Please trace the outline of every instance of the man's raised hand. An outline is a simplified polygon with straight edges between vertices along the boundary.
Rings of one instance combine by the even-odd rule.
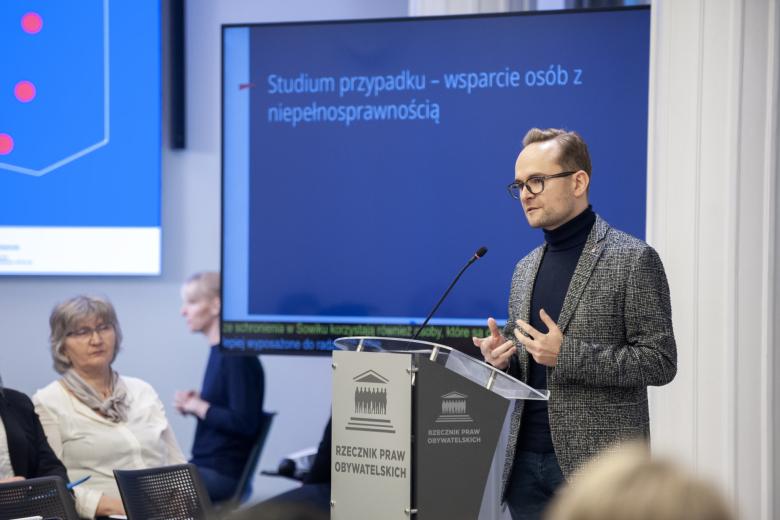
[[[484,338],[472,338],[474,345],[479,348],[486,362],[499,369],[503,370],[508,367],[511,356],[515,354],[516,348],[513,341],[506,339],[502,334],[495,320],[491,317],[487,321],[490,335]]]

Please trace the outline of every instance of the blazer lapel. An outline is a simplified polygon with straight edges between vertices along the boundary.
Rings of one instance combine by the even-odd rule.
[[[512,303],[518,305],[516,317],[530,323],[530,308],[533,289],[536,276],[546,249],[546,244],[538,247],[530,253],[530,260],[528,263],[527,271],[520,276],[518,291],[512,295],[513,300]],[[518,349],[516,354],[520,367],[520,380],[527,383],[528,377],[528,362],[529,354],[523,349]],[[513,322],[511,328],[513,331],[516,326]],[[514,340],[514,335],[509,337]]]
[[[518,317],[526,322],[530,322],[530,308],[533,289],[536,277],[546,248],[546,244],[536,248],[532,253],[527,274],[523,278],[520,293],[518,294],[520,306],[518,310]]]
[[[610,226],[598,215],[586,242],[572,277],[557,324],[561,331],[565,332],[591,275],[602,253],[605,242],[604,241]]]
[[[0,395],[0,418],[4,419],[5,420],[7,412],[7,408],[6,397],[5,395]]]
[[[26,437],[24,427],[21,423],[21,418],[17,412],[11,408],[11,404],[7,400],[6,396],[0,396],[0,412],[6,433],[6,440],[9,453],[9,457],[14,475],[27,476],[28,469],[27,460],[29,448]]]

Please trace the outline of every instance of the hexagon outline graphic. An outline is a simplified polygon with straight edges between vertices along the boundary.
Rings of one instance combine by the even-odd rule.
[[[90,153],[107,145],[110,140],[110,81],[109,52],[109,0],[103,0],[103,45],[104,77],[103,81],[104,89],[103,139],[47,166],[39,169],[26,168],[7,163],[0,162],[0,170],[6,170],[27,175],[39,177],[47,174]]]

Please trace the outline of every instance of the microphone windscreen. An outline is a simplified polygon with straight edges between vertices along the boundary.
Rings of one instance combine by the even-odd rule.
[[[277,470],[279,475],[291,478],[293,478],[295,474],[296,469],[296,465],[294,461],[288,458],[284,458],[280,463]]]
[[[476,251],[475,256],[476,258],[480,258],[484,256],[487,252],[488,251],[486,247],[482,246]]]

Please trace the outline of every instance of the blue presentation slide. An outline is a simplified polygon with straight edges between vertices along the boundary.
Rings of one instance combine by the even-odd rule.
[[[4,64],[0,71],[0,274],[158,274],[160,264],[161,76],[160,1],[133,3],[104,0],[72,2],[33,2],[9,0],[0,3],[0,43],[4,50]]]
[[[467,272],[440,309],[426,338],[446,343],[462,341],[489,316],[506,319],[509,284],[515,263],[543,241],[542,231],[529,228],[519,203],[506,194],[525,132],[532,127],[578,130],[590,146],[593,165],[591,200],[594,210],[619,229],[643,238],[645,227],[649,9],[543,14],[229,27],[224,32],[224,223],[223,264],[226,338],[236,349],[287,350],[327,348],[329,337],[369,331],[381,335],[405,335],[419,325],[456,273],[481,245],[490,251]]]

